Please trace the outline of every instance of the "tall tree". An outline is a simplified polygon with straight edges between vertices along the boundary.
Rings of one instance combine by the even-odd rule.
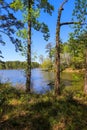
[[[84,87],[84,91],[87,95],[87,32],[84,33],[78,37],[78,41],[82,42],[84,46],[85,58],[85,78]]]
[[[56,69],[55,76],[55,94],[58,95],[60,94],[60,28],[62,24],[63,23],[59,23],[61,22],[61,17],[63,9],[63,6],[66,5],[64,4],[68,2],[68,0],[64,0],[60,6],[60,8],[58,10],[57,25],[56,26],[56,44],[55,51],[56,49],[55,60],[55,71]]]
[[[32,6],[33,2],[32,4],[33,1],[32,0],[28,1],[30,0],[27,1],[28,9],[28,18],[29,16],[28,23],[28,36],[27,49],[27,64],[26,77],[26,91],[29,92],[30,92],[31,80],[31,12]]]
[[[86,40],[87,34],[87,0],[79,0],[75,1],[75,8],[73,12],[73,17],[74,15],[73,20],[75,19],[79,20],[82,24],[78,25],[75,25],[74,29],[75,27],[74,36],[79,37],[77,36],[81,36],[82,33],[83,37],[83,40],[81,41],[84,41],[85,47],[85,77],[84,90],[87,95],[87,38]]]
[[[85,47],[86,43],[85,45],[86,39],[87,38],[82,38],[85,40],[83,40],[80,38],[84,35],[83,34],[79,35],[81,36],[77,38],[75,37],[74,37],[71,33],[70,38],[67,45],[68,45],[69,49],[69,53],[71,57],[70,64],[73,69],[83,69],[85,65],[85,53],[84,49],[85,51]]]
[[[26,91],[29,92],[30,92],[31,80],[31,34],[32,28],[38,31],[41,31],[42,32],[45,39],[46,40],[48,40],[49,34],[49,30],[46,24],[42,23],[39,22],[38,18],[40,13],[39,13],[42,8],[44,10],[42,11],[49,13],[50,15],[52,14],[53,6],[49,4],[51,3],[48,2],[48,0],[43,1],[45,0],[20,0],[20,1],[22,4],[22,11],[24,11],[25,12],[24,17],[25,17],[24,20],[27,24],[27,28],[28,28],[26,35],[27,33],[27,64],[26,79]],[[16,5],[18,1],[19,2],[18,0],[14,0],[14,1],[12,5],[13,7],[17,9],[15,6],[15,3]]]
[[[61,24],[61,20],[62,12],[64,9],[64,5],[69,1],[67,0],[63,0],[63,2],[61,4],[59,9],[58,10],[57,24],[56,27],[56,45],[55,50],[56,48],[55,61],[55,71],[56,69],[55,76],[55,94],[58,95],[60,94],[60,42],[61,44],[60,39],[60,28],[64,25],[76,24],[81,25],[81,22],[83,21],[76,21],[78,22],[73,21],[67,22],[62,22]]]
[[[52,53],[51,55],[52,48],[52,44],[50,43],[48,43],[45,48],[47,53],[48,53],[48,55],[51,61],[52,61]]]
[[[70,56],[69,51],[69,47],[68,43],[64,42],[66,43],[61,44],[61,48],[60,46],[61,50],[61,55],[60,56],[61,62],[62,64],[66,64],[68,67],[70,63]]]
[[[85,82],[84,87],[84,91],[87,95],[87,40],[86,42],[86,48],[85,52],[86,54],[85,67]]]

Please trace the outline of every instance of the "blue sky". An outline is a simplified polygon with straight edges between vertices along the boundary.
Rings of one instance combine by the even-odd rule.
[[[53,4],[55,9],[52,15],[52,16],[47,15],[49,14],[43,14],[42,12],[40,19],[39,17],[40,21],[41,21],[45,22],[48,26],[50,31],[50,37],[49,41],[44,41],[44,39],[41,33],[36,31],[33,31],[32,34],[33,34],[32,37],[32,51],[36,53],[38,55],[36,56],[43,55],[45,58],[47,54],[45,52],[45,47],[47,43],[51,42],[53,45],[54,47],[55,43],[55,39],[56,27],[57,15],[58,9],[60,5],[63,0],[49,0],[51,4]],[[21,53],[15,52],[15,47],[10,41],[8,37],[4,35],[3,38],[5,39],[6,43],[6,45],[4,46],[0,45],[0,49],[2,52],[4,57],[4,61],[12,61],[17,60],[24,61],[25,59],[26,58],[22,56]],[[71,21],[72,16],[70,15],[72,15],[72,11],[74,6],[74,0],[70,0],[64,7],[64,9],[61,20],[63,22]],[[68,26],[63,26],[61,29],[61,38],[63,42],[66,42],[68,39],[69,33],[73,30]],[[39,61],[39,59],[35,59],[38,61]]]

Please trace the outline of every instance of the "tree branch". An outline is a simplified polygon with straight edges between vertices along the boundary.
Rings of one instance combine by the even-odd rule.
[[[4,35],[10,36],[8,34],[1,30],[0,31],[0,32],[6,34]]]
[[[87,24],[87,23],[75,22],[63,22],[65,23],[60,23],[60,26],[66,25],[75,24],[83,25]]]
[[[59,10],[63,10],[63,7],[66,2],[68,2],[68,0],[64,0],[59,9]]]

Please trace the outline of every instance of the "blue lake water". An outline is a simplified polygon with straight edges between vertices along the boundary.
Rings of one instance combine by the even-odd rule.
[[[53,72],[49,72],[43,71],[40,69],[32,69],[31,76],[31,87],[32,91],[36,92],[37,93],[43,93],[50,90],[51,86],[48,85],[49,83],[53,81],[54,77],[52,73]],[[25,88],[25,84],[26,80],[25,72],[22,70],[0,70],[0,82],[5,83],[5,82],[9,82],[13,84],[11,85],[18,87],[16,86],[21,86]]]

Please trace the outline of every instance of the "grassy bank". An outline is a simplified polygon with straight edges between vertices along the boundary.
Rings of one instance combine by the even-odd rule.
[[[55,97],[53,93],[51,92],[42,95],[36,94],[26,94],[23,90],[19,89],[16,89],[12,87],[8,84],[0,84],[0,130],[87,130],[87,97],[82,91],[81,87],[68,88],[63,90],[62,93],[62,95],[58,97]]]

